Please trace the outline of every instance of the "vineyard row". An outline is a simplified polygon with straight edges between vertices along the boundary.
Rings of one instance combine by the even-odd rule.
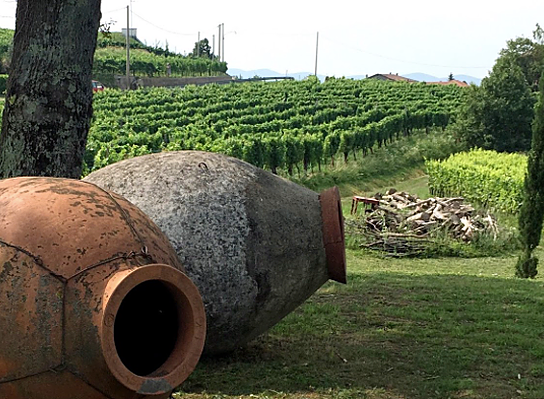
[[[464,97],[463,89],[451,86],[381,82],[366,80],[330,79],[322,83],[315,79],[269,83],[256,82],[226,85],[188,86],[182,89],[170,89],[162,88],[127,91],[109,89],[95,95],[93,104],[94,112],[85,155],[85,173],[129,157],[167,150],[200,150],[224,153],[276,172],[280,169],[292,174],[294,170],[309,170],[334,161],[339,155],[346,161],[385,145],[402,135],[408,135],[415,129],[443,128],[456,117],[457,110]]]
[[[90,134],[85,161],[87,172],[132,156],[167,150],[200,150],[224,153],[276,172],[281,168],[292,174],[295,169],[320,168],[324,162],[332,162],[339,153],[347,163],[350,155],[364,154],[416,129],[444,128],[455,115],[464,92],[457,87],[433,87],[422,84],[393,84],[386,82],[334,79],[321,83],[313,78],[300,82],[254,83],[227,85],[189,86],[183,89],[154,89],[129,92],[108,91],[95,97],[95,115]]]

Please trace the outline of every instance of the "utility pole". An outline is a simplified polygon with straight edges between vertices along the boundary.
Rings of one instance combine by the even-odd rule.
[[[219,30],[218,35],[218,60],[221,61],[221,24],[219,24],[218,27]]]
[[[130,8],[131,7],[127,6],[127,21],[126,42],[126,89],[130,91],[130,25],[129,21],[130,15]]]
[[[222,61],[224,62],[225,60],[224,51],[225,53],[224,48],[224,23],[222,23],[222,30],[221,28],[222,34]]]
[[[314,73],[317,78],[317,74],[318,56],[318,48],[319,36],[319,32],[317,32],[316,45],[316,51],[315,68],[315,73]]]
[[[200,32],[198,32],[197,47],[197,57],[200,57]]]
[[[214,56],[215,58],[215,35],[212,35],[212,53]]]

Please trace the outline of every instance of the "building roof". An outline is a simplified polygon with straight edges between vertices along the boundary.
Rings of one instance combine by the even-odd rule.
[[[418,82],[415,80],[411,79],[401,76],[397,74],[376,74],[369,77],[367,78],[370,79],[380,79],[394,81],[414,82]]]
[[[468,85],[466,82],[453,79],[454,80],[435,82],[427,82],[427,84],[449,85],[456,85],[460,87],[469,87],[469,83]]]

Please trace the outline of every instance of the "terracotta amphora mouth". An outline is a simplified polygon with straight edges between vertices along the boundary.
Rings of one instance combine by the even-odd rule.
[[[137,393],[147,395],[157,395],[169,392],[182,383],[194,369],[201,355],[205,341],[206,319],[203,304],[197,288],[185,274],[170,266],[159,264],[152,264],[136,268],[119,271],[109,280],[103,296],[103,321],[101,327],[101,341],[104,357],[111,372],[119,382],[129,389]]]

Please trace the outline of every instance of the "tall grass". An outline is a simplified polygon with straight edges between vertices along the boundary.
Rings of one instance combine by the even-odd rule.
[[[336,161],[334,167],[330,166],[324,167],[322,171],[299,177],[292,178],[292,180],[313,190],[318,191],[335,185],[339,186],[341,192],[345,195],[371,190],[389,183],[404,180],[408,178],[423,175],[425,159],[443,159],[454,153],[461,151],[463,147],[455,141],[448,130],[444,132],[438,130],[427,135],[424,131],[416,132],[410,136],[394,142],[385,147],[373,149],[373,152],[364,157],[359,156],[355,162],[352,157],[346,165],[340,157]]]

